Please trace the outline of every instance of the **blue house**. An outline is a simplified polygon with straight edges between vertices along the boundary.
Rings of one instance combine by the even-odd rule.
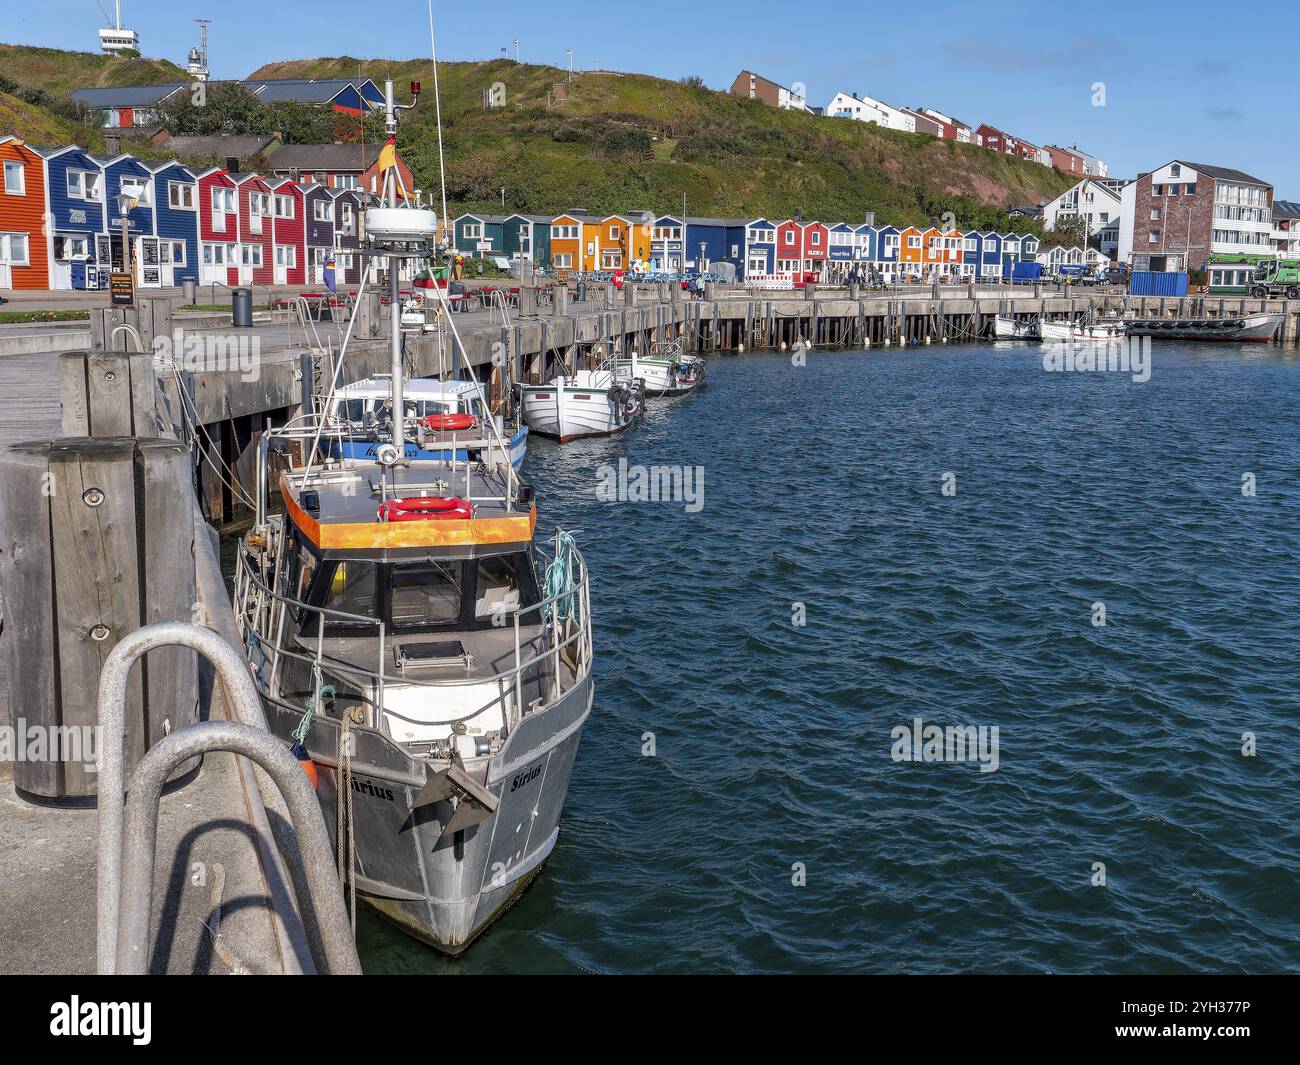
[[[745,228],[745,266],[744,277],[749,278],[759,275],[771,275],[775,273],[777,223],[764,218],[750,221]]]
[[[161,278],[160,283],[164,286],[180,285],[186,279],[199,280],[198,184],[194,173],[179,162],[170,161],[147,166],[152,178],[152,194]]]
[[[47,200],[49,216],[50,287],[66,291],[75,288],[98,287],[98,265],[108,266],[110,251],[121,261],[120,243],[115,252],[110,249],[105,223],[103,173],[95,159],[79,147],[72,145],[38,150],[44,161]]]
[[[887,283],[893,283],[898,274],[900,253],[900,230],[893,226],[885,226],[876,229],[876,246],[873,261],[875,268],[883,277]]]
[[[741,219],[702,217],[687,217],[686,224],[685,268],[703,272],[717,272],[718,264],[730,264],[738,280],[744,276],[746,268],[746,222]]]
[[[654,220],[651,237],[651,268],[660,272],[679,273],[685,270],[687,229],[685,220],[675,216],[660,216]]]
[[[118,199],[120,192],[138,199],[137,205],[126,213],[131,241],[132,262],[138,265],[136,280],[141,287],[159,287],[161,283],[160,257],[156,237],[151,172],[135,157],[126,154],[117,156],[91,156],[99,164],[103,173],[105,221],[111,245],[117,245],[112,252],[115,262],[120,256],[122,218]]]
[[[991,231],[979,235],[980,239],[979,276],[984,277],[1000,278],[1002,271],[1003,238],[1000,234]]]
[[[828,226],[827,265],[824,279],[830,283],[841,283],[845,282],[852,268],[855,255],[855,228],[845,223]]]

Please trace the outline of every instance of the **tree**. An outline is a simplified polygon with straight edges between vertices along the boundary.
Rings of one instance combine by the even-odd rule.
[[[1085,217],[1078,215],[1058,215],[1055,221],[1053,229],[1046,234],[1046,239],[1053,244],[1060,244],[1066,246],[1084,246],[1087,233],[1087,223]]]
[[[680,83],[689,88],[696,89],[703,89],[707,88],[704,79],[698,75],[693,74],[683,77]]]

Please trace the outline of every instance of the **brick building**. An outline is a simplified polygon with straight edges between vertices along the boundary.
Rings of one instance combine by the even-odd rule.
[[[1269,254],[1272,250],[1272,221],[1273,188],[1269,183],[1238,170],[1176,159],[1123,187],[1119,252],[1121,259],[1130,259],[1135,270],[1195,270],[1203,268],[1210,254]]]
[[[742,98],[757,99],[774,108],[805,111],[809,110],[805,97],[794,90],[767,79],[747,70],[741,70],[730,89],[731,94]]]

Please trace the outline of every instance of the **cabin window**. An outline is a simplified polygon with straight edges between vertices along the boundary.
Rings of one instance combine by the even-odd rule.
[[[182,266],[186,264],[186,247],[184,241],[174,240],[162,240],[160,244],[160,252],[161,262]]]
[[[328,577],[328,584],[323,604],[326,609],[368,618],[378,618],[378,566],[372,562],[352,560],[338,562]],[[328,624],[347,626],[351,623],[345,619],[330,618],[326,617]]]
[[[328,202],[320,200],[313,202],[313,217],[316,222],[326,222],[330,220],[330,206]]]
[[[190,184],[179,182],[168,182],[168,200],[170,208],[190,210],[194,209],[194,187]]]
[[[572,254],[566,253],[558,253],[553,256],[553,265],[558,269],[568,269],[572,268],[573,262],[573,258]]]
[[[23,164],[16,161],[5,161],[4,166],[4,188],[6,194],[20,196],[25,194],[25,173]]]
[[[54,241],[54,256],[56,260],[64,261],[76,258],[84,258],[89,257],[89,239],[84,236],[55,236]]]
[[[466,239],[477,239],[481,237],[483,232],[482,225],[478,223],[466,223],[464,227],[464,234]]]
[[[0,262],[13,266],[29,266],[28,234],[15,232],[6,234],[0,232]]]
[[[497,555],[479,559],[475,595],[475,620],[487,620],[498,626],[504,625],[507,619],[519,609],[522,602],[521,584],[516,564],[525,557],[518,555]],[[530,616],[526,619],[531,622],[540,618]]]
[[[456,561],[434,561],[413,565],[393,566],[392,587],[392,621],[395,628],[408,629],[458,622],[461,614],[463,583],[463,562]]]

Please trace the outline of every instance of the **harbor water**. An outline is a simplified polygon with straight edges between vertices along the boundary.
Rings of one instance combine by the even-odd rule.
[[[359,949],[367,972],[1189,972],[1268,972],[1300,968],[1300,442],[1300,363],[1275,347],[1155,345],[1149,381],[1121,373],[1046,372],[1036,344],[811,353],[803,367],[778,352],[710,359],[708,386],[684,399],[654,403],[644,423],[619,437],[561,445],[531,440],[526,469],[540,492],[540,530],[574,529],[594,573],[598,696],[583,735],[557,847],[534,886],[460,961],[448,961],[362,912]],[[637,502],[636,473],[657,465],[703,471],[703,498]],[[933,758],[908,733],[920,725],[972,727],[983,743],[964,760]],[[605,500],[622,458],[627,490]]]

